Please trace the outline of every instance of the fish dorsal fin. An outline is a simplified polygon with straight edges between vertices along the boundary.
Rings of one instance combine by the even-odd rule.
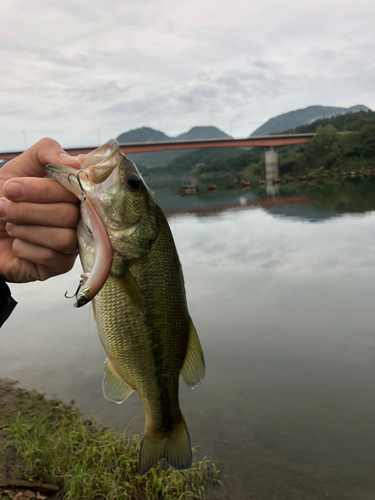
[[[128,266],[124,266],[122,273],[118,276],[116,275],[114,276],[119,283],[123,288],[126,293],[132,301],[135,307],[144,315],[144,310],[142,297],[140,289],[134,277],[130,271]]]
[[[184,362],[180,372],[182,378],[189,388],[194,388],[203,380],[205,373],[205,367],[204,356],[197,333],[191,319],[190,318],[189,336],[187,350]]]
[[[107,358],[105,362],[106,364],[104,372],[104,376],[102,385],[104,397],[108,400],[114,402],[118,404],[122,403],[134,390],[121,378],[113,366],[108,358]]]

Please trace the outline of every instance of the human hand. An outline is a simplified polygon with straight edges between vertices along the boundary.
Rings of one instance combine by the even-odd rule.
[[[28,282],[38,280],[42,281],[54,276],[65,273],[71,269],[78,254],[76,227],[80,217],[77,197],[63,187],[53,179],[43,178],[45,174],[44,166],[49,163],[57,163],[79,168],[79,162],[67,154],[55,140],[45,138],[17,157],[6,163],[0,170],[0,274],[9,282]]]

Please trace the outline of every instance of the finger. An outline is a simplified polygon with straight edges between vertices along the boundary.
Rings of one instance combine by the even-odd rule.
[[[61,253],[67,254],[78,253],[78,243],[76,230],[67,228],[48,227],[29,225],[18,225],[7,222],[6,227],[7,234],[12,237],[22,240],[29,243],[51,249]]]
[[[3,188],[4,194],[9,200],[42,203],[58,203],[62,202],[73,203],[79,203],[79,199],[72,193],[66,189],[59,183],[53,179],[29,177],[25,177],[23,178],[13,178],[5,182]]]
[[[22,202],[0,201],[0,220],[21,225],[28,225],[45,226],[63,228],[76,228],[80,217],[78,206],[70,203],[55,203],[43,204]]]
[[[49,278],[69,271],[73,266],[77,255],[68,255],[55,251],[51,249],[32,244],[15,238],[12,249],[14,254],[18,259],[35,264],[37,271],[37,275],[36,279],[43,281]]]
[[[59,143],[49,138],[44,138],[35,144],[23,153],[6,164],[1,168],[2,179],[6,180],[13,177],[45,177],[45,173],[44,166],[49,163],[57,163],[71,166],[76,168],[80,168],[80,162],[66,153],[60,145]]]
[[[5,221],[6,215],[6,198],[0,198],[0,231],[1,233],[6,232],[5,228],[6,220]]]

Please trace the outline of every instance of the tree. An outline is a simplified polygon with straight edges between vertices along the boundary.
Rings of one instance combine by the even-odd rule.
[[[340,147],[338,131],[331,125],[327,125],[324,127],[318,127],[316,135],[307,145],[305,158],[309,167],[316,168],[323,166],[326,168],[332,168],[341,162],[342,158],[342,152]]]

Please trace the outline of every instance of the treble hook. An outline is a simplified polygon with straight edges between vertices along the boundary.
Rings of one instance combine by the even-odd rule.
[[[74,298],[74,296],[77,300],[78,293],[80,289],[84,282],[82,279],[81,279],[77,288],[76,292],[71,296],[69,296],[67,295],[68,291],[64,294],[65,297],[69,299]],[[73,175],[75,174],[71,174],[69,175]]]
[[[68,180],[71,185],[71,182],[70,177],[73,176],[75,177],[78,184],[81,190],[81,194],[83,198],[83,201],[86,201],[86,192],[82,185],[80,177],[80,173],[84,173],[88,179],[88,176],[86,172],[82,170],[80,170],[77,175],[72,173],[68,175]]]

